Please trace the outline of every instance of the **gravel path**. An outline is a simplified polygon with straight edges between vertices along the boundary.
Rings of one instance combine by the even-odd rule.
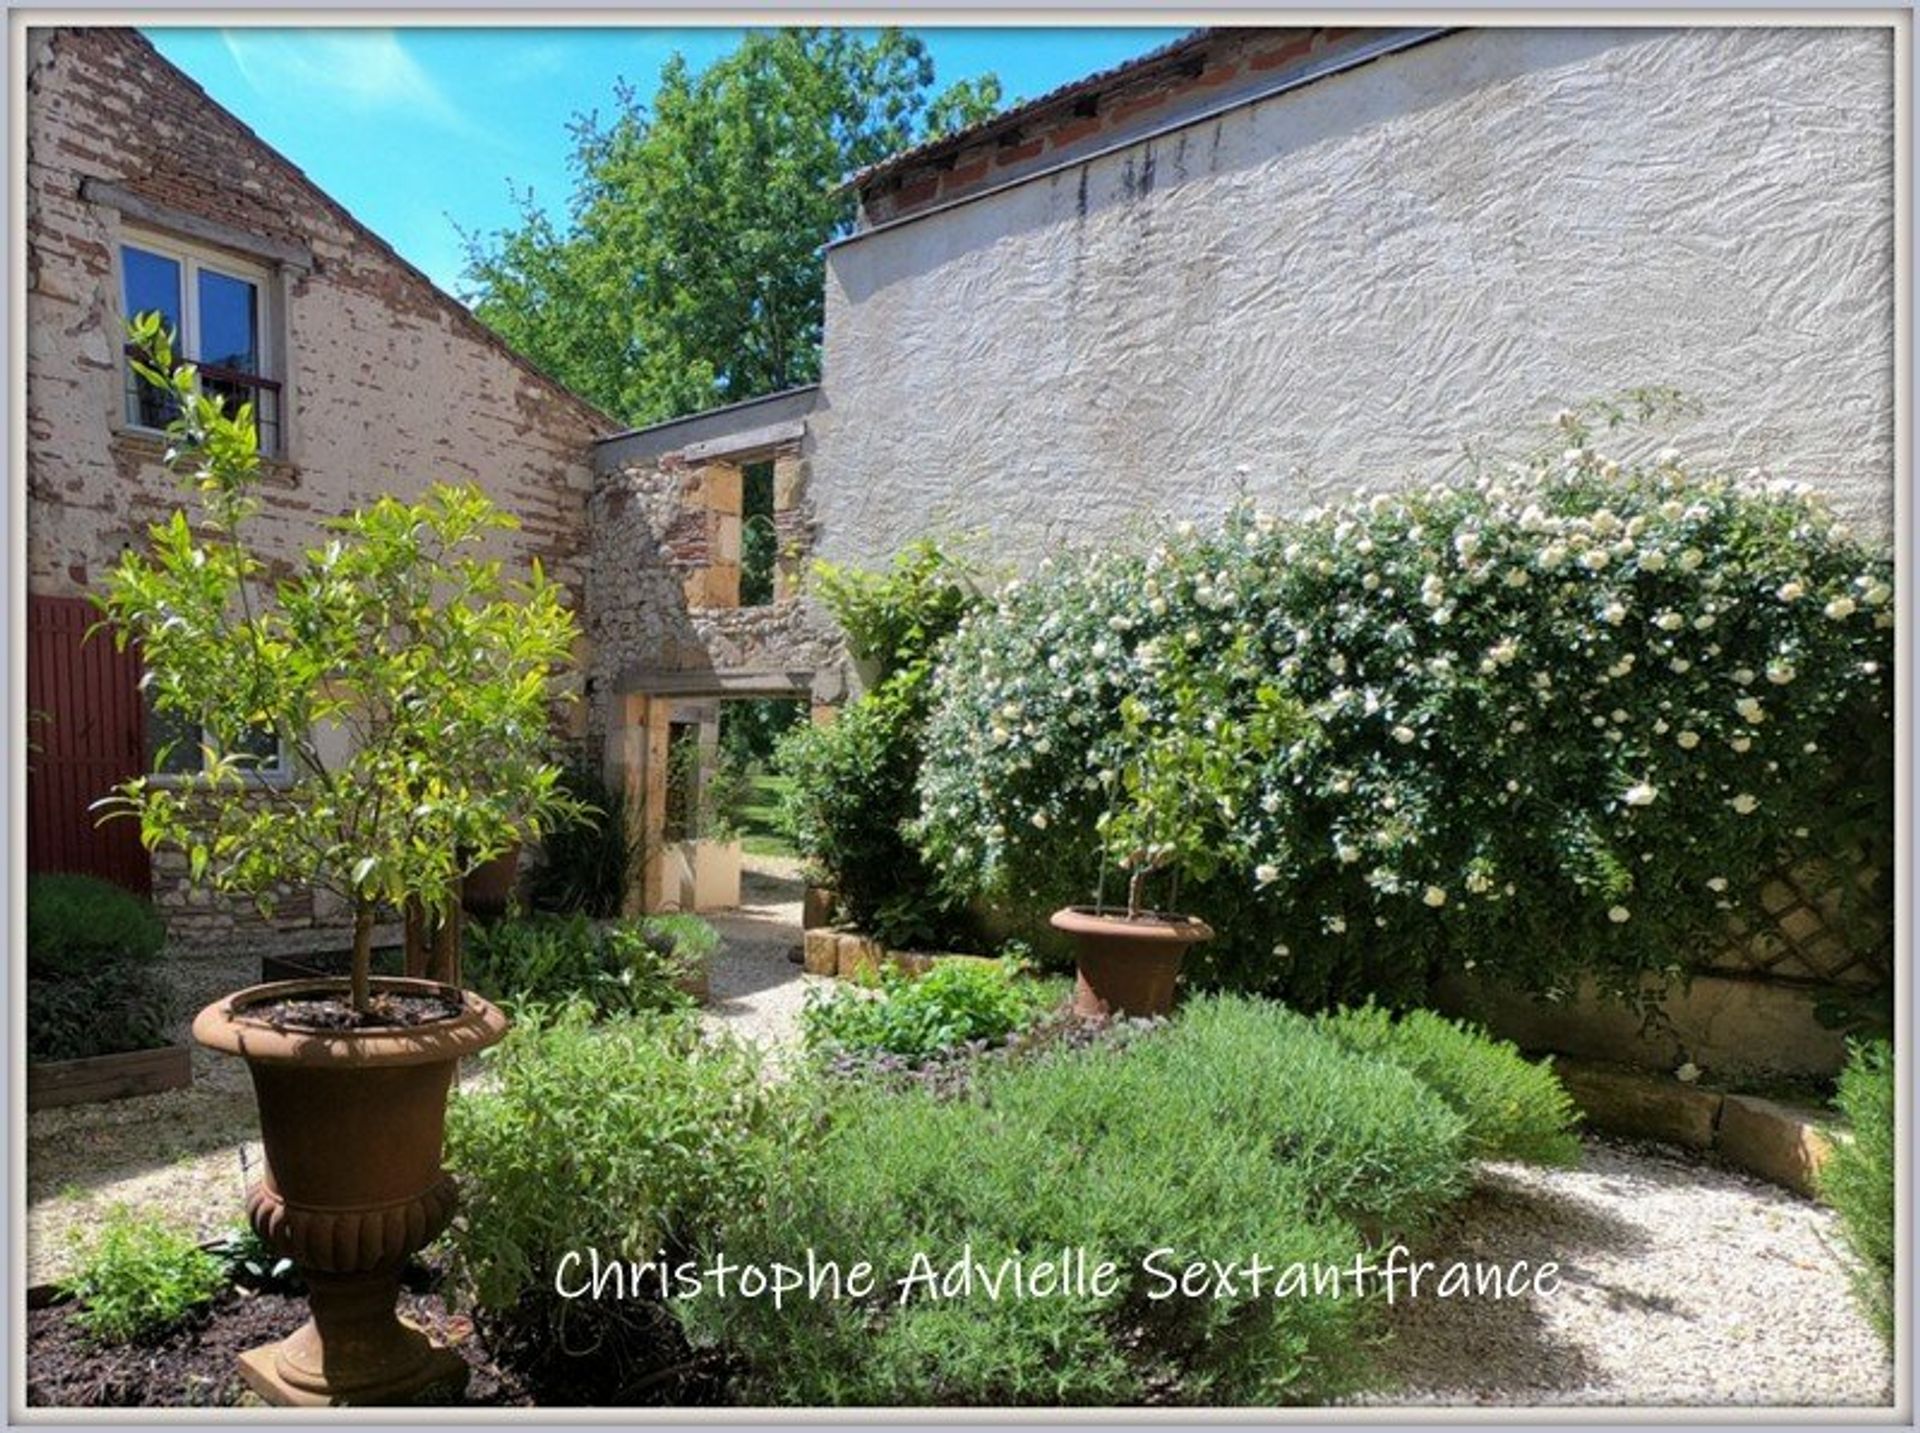
[[[758,1042],[770,1052],[789,1048],[798,1040],[798,1017],[809,988],[824,983],[824,977],[806,976],[795,956],[802,940],[801,905],[803,890],[797,862],[769,856],[749,856],[743,861],[742,904],[738,910],[707,915],[725,941],[710,966],[710,999],[702,1014],[707,1025]]]
[[[1388,1377],[1402,1380],[1363,1401],[1386,1405],[1890,1406],[1892,1399],[1892,1358],[1850,1296],[1832,1211],[1777,1188],[1654,1145],[1589,1141],[1581,1168],[1554,1171],[1506,1164],[1485,1166],[1478,1190],[1419,1251],[1423,1257],[1496,1263],[1558,1261],[1563,1282],[1554,1294],[1534,1300],[1402,1300],[1388,1316],[1395,1336],[1381,1354]]]

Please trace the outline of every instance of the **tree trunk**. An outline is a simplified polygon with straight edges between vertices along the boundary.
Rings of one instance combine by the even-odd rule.
[[[463,910],[456,898],[449,905],[433,933],[431,960],[428,978],[456,987],[461,983],[460,958],[463,918]]]
[[[353,1009],[362,1012],[368,1009],[374,916],[372,904],[363,898],[357,900],[354,909],[354,937],[350,981],[350,996]]]
[[[426,910],[418,898],[409,898],[404,905],[404,944],[405,974],[410,978],[427,978],[430,963],[429,924]]]

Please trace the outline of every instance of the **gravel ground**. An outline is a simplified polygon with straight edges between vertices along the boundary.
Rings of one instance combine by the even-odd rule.
[[[1892,1403],[1892,1358],[1851,1298],[1832,1211],[1765,1183],[1708,1165],[1658,1145],[1589,1141],[1582,1167],[1570,1171],[1488,1164],[1475,1194],[1419,1252],[1438,1261],[1558,1261],[1563,1281],[1556,1293],[1534,1300],[1402,1300],[1388,1316],[1395,1336],[1381,1354],[1389,1378],[1402,1380],[1363,1401],[1392,1405],[1886,1406]]]
[[[798,1039],[798,1017],[809,988],[824,982],[824,977],[807,976],[792,956],[802,941],[801,902],[803,887],[796,862],[772,856],[748,856],[743,861],[742,904],[739,910],[707,916],[725,940],[710,966],[710,998],[702,1016],[710,1027],[753,1040],[772,1051],[791,1047]]]

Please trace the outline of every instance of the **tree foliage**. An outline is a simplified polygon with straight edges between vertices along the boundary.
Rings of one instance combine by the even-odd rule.
[[[655,421],[813,381],[818,377],[823,304],[822,243],[850,227],[854,198],[837,187],[848,174],[936,134],[975,122],[998,107],[1001,87],[991,74],[933,93],[934,65],[920,39],[893,28],[867,37],[840,29],[798,28],[750,32],[737,50],[696,75],[677,54],[664,66],[650,107],[622,85],[610,122],[593,113],[574,121],[574,189],[563,221],[522,195],[520,223],[491,237],[468,235],[467,297],[481,319],[558,380],[633,423]]]
[[[526,580],[509,580],[486,550],[496,533],[519,525],[477,488],[436,484],[411,504],[388,496],[328,524],[330,537],[280,576],[249,542],[260,466],[251,404],[231,413],[201,390],[195,366],[173,361],[172,339],[152,313],[131,325],[141,379],[167,393],[177,416],[168,429],[168,464],[201,500],[197,523],[180,510],[150,529],[151,553],[125,553],[100,600],[118,645],[139,642],[154,708],[204,732],[200,768],[162,783],[142,775],[122,784],[105,809],[138,818],[144,844],[183,851],[192,879],[269,904],[286,884],[331,890],[355,911],[354,1005],[366,1009],[372,913],[381,902],[447,913],[464,873],[578,811],[549,756],[552,707],[576,631],[573,616],[536,561]],[[274,733],[285,769],[271,778],[261,771],[254,736]]]

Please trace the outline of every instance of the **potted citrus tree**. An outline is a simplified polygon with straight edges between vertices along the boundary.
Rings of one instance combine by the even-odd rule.
[[[1235,662],[1194,660],[1179,643],[1160,660],[1154,683],[1122,698],[1112,802],[1097,822],[1103,861],[1093,904],[1060,908],[1049,921],[1074,942],[1077,972],[1073,1009],[1082,1016],[1157,1016],[1169,1013],[1186,950],[1214,934],[1204,920],[1178,910],[1182,881],[1203,881],[1218,871],[1231,852],[1233,816],[1261,759],[1301,726],[1299,705],[1272,685],[1260,685],[1251,703],[1228,699],[1225,672],[1245,669]],[[1105,899],[1107,872],[1117,868],[1125,877],[1125,901],[1110,906]],[[1155,878],[1165,881],[1165,909],[1150,906],[1147,891]]]
[[[181,510],[151,529],[151,552],[126,554],[100,601],[118,643],[139,642],[154,711],[200,737],[201,759],[185,775],[129,780],[106,805],[138,819],[145,845],[184,852],[191,879],[270,908],[278,894],[299,886],[333,893],[352,914],[351,975],[256,985],[208,1005],[192,1024],[196,1040],[248,1062],[262,1123],[267,1169],[246,1200],[254,1229],[304,1271],[313,1318],[285,1341],[241,1355],[242,1373],[261,1396],[281,1404],[396,1403],[465,1376],[461,1361],[394,1315],[401,1265],[450,1220],[456,1193],[440,1162],[445,1103],[460,1058],[499,1040],[507,1023],[497,1008],[458,987],[456,906],[465,874],[573,811],[547,755],[557,672],[571,650],[575,622],[536,563],[526,580],[509,581],[487,545],[514,522],[476,488],[435,485],[415,503],[385,497],[332,523],[332,537],[297,561],[272,565],[252,543],[260,466],[250,405],[231,411],[201,391],[194,366],[174,363],[170,336],[151,314],[131,325],[139,377],[165,391],[172,412],[166,461],[199,499],[194,522]],[[437,979],[371,977],[375,919],[398,911],[418,911],[444,934],[433,946]]]

